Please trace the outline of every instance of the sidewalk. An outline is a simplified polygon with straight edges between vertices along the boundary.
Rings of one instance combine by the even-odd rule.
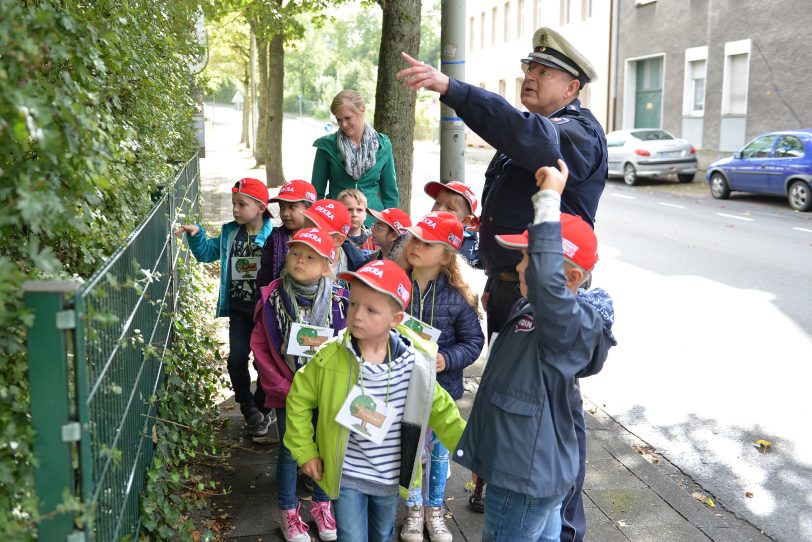
[[[588,441],[588,461],[584,495],[588,525],[586,541],[599,542],[759,541],[770,540],[751,525],[728,512],[716,501],[714,509],[691,495],[700,493],[712,498],[679,470],[591,403],[585,400]],[[220,406],[220,413],[229,423],[224,424],[221,437],[224,442],[233,445],[232,454],[225,467],[212,468],[212,478],[232,491],[227,495],[212,498],[207,517],[232,528],[221,533],[230,541],[280,541],[275,474],[278,443],[275,424],[266,438],[252,440],[245,436],[242,417],[231,396]],[[264,171],[251,169],[253,162],[250,153],[239,149],[234,143],[234,131],[227,128],[208,140],[207,158],[202,161],[202,186],[204,218],[214,224],[230,220],[230,189],[234,179],[243,176],[263,177]],[[454,463],[446,492],[447,521],[456,541],[480,541],[483,516],[470,510],[465,486],[470,474]],[[466,370],[466,393],[458,403],[463,416],[468,416],[485,362],[484,357]],[[221,341],[227,345],[226,320],[221,318]],[[307,491],[301,486],[299,496],[307,500]],[[306,505],[301,508],[305,519],[310,520]],[[401,507],[394,541],[400,528]],[[315,526],[311,521],[311,532],[316,541]]]

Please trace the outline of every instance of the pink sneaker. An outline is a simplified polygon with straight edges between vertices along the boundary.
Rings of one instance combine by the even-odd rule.
[[[329,501],[323,502],[312,501],[311,515],[317,526],[319,537],[322,541],[333,541],[337,540],[336,520],[332,513]]]
[[[302,519],[299,513],[300,504],[296,509],[281,510],[281,528],[283,536],[286,542],[310,542],[311,538],[307,533],[309,529],[307,525]]]

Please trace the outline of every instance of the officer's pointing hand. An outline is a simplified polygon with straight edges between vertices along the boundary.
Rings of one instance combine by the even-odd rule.
[[[404,52],[401,52],[401,57],[411,66],[398,72],[395,76],[401,80],[405,86],[415,91],[421,88],[437,92],[444,96],[447,92],[449,87],[449,77],[436,69],[412,57]]]
[[[535,174],[536,183],[540,190],[546,189],[550,189],[554,190],[560,194],[563,192],[568,176],[568,168],[562,159],[557,159],[558,169],[548,166],[539,168]]]

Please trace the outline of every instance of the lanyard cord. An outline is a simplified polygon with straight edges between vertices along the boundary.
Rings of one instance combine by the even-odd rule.
[[[387,352],[388,362],[387,385],[386,395],[385,399],[385,403],[388,407],[388,402],[390,391],[392,362],[391,357],[391,351],[389,338],[387,336]],[[363,383],[363,358],[362,356],[358,359],[359,379],[359,384],[361,388],[362,394],[365,394]],[[347,333],[347,337],[351,334]],[[360,351],[360,345],[359,348]]]
[[[300,308],[297,301],[295,292],[291,297],[291,302],[293,306],[295,315],[289,315],[291,319],[298,323],[310,325],[317,325],[316,323],[312,323],[308,324],[301,321]],[[329,327],[332,322],[332,304],[327,313],[323,327]],[[313,310],[311,304],[311,316]],[[315,304],[315,298],[314,296],[313,304]],[[283,307],[284,309],[284,303],[282,303]],[[332,295],[331,298],[332,301]]]
[[[437,290],[436,285],[437,279],[435,279],[434,283],[432,290],[432,301],[430,317],[429,325],[433,327],[434,307],[435,307],[436,291]],[[414,297],[411,300],[411,316],[414,316]],[[422,319],[422,297],[421,300],[421,309],[418,319]],[[413,278],[411,282],[414,282]],[[430,280],[429,284],[432,282]]]

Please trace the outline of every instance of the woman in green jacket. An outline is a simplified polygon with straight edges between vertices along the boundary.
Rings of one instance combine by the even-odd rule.
[[[335,96],[331,104],[331,111],[337,120],[339,131],[317,139],[313,144],[317,149],[312,172],[312,183],[316,188],[318,197],[335,199],[343,189],[356,188],[362,191],[367,198],[369,208],[380,211],[386,208],[399,207],[399,200],[391,142],[387,136],[377,132],[364,122],[365,104],[359,93],[354,90],[343,90]],[[369,227],[374,223],[374,217],[368,214],[365,225]]]

